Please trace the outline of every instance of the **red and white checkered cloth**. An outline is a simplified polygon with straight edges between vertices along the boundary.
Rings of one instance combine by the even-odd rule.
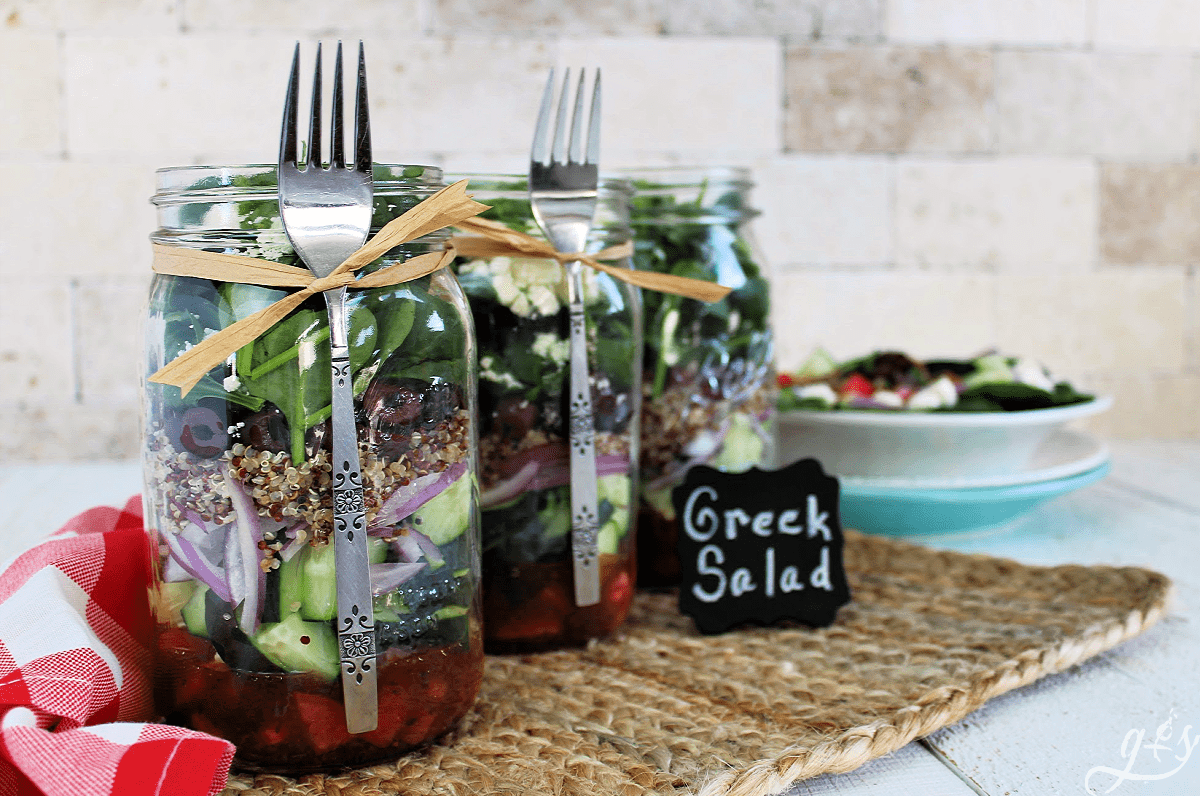
[[[151,716],[150,651],[152,621],[147,598],[149,563],[140,499],[132,498],[123,509],[95,507],[75,517],[48,540],[12,560],[0,573],[0,796],[210,796],[224,789],[235,747],[227,741],[182,728],[145,723]]]

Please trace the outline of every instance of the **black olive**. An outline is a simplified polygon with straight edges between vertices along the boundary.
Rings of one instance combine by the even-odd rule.
[[[410,437],[420,422],[422,411],[422,397],[427,383],[416,379],[381,380],[372,383],[364,393],[361,403],[361,421],[357,426],[366,433],[366,438],[379,454],[389,459],[397,459],[411,448]]]
[[[449,421],[457,411],[461,402],[461,394],[455,386],[439,379],[430,384],[426,389],[421,400],[421,418],[422,426],[426,428],[433,428],[445,421]]]
[[[261,410],[245,418],[241,425],[241,441],[249,447],[259,451],[279,452],[290,450],[290,436],[286,417],[282,411],[273,404],[267,403]]]
[[[426,382],[414,379],[403,379],[395,381],[377,380],[368,387],[361,401],[362,410],[371,425],[392,433],[410,433],[420,419],[422,411],[422,395],[426,387]]]
[[[223,415],[211,406],[197,405],[186,410],[180,419],[179,441],[183,448],[196,455],[206,458],[218,457],[227,447],[229,440],[227,423]]]
[[[534,427],[538,419],[539,414],[536,406],[521,396],[507,396],[501,400],[492,415],[492,428],[502,439],[518,441],[524,438]]]

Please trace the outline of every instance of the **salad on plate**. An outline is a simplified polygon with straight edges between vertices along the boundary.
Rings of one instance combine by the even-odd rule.
[[[1056,378],[1046,367],[1032,359],[989,352],[972,358],[919,360],[899,351],[879,351],[839,363],[823,349],[817,349],[796,371],[779,373],[779,410],[860,410],[946,412],[1007,412],[1067,406],[1092,401],[1095,396],[1079,391],[1067,381]]]

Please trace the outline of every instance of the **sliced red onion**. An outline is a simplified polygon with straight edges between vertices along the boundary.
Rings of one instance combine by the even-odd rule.
[[[752,415],[749,420],[751,428],[754,432],[767,447],[769,449],[774,443],[774,437],[766,427],[765,423],[765,419],[763,415]]]
[[[536,461],[529,461],[512,477],[495,485],[490,489],[482,493],[480,497],[480,507],[485,510],[507,502],[511,500],[527,490],[529,484],[536,475],[540,467],[540,463]]]
[[[265,573],[260,564],[260,551],[257,544],[263,539],[263,531],[253,501],[226,464],[225,469],[226,481],[235,512],[236,518],[226,537],[225,554],[226,572],[229,582],[230,601],[233,606],[243,603],[239,626],[248,636],[256,632],[260,623],[260,610],[265,598]]]
[[[402,528],[398,530],[398,535],[394,542],[403,561],[408,562],[416,562],[422,557],[423,551],[421,546],[418,542],[411,529]]]
[[[534,455],[514,476],[495,485],[480,496],[480,507],[485,510],[505,503],[527,491],[542,490],[570,484],[570,462],[562,446],[546,447],[541,455]],[[596,459],[597,477],[628,473],[630,464],[628,458],[618,455],[598,455]]]
[[[417,530],[412,529],[408,532],[415,540],[428,562],[432,565],[439,565],[444,563],[444,559],[439,548],[429,537]]]
[[[881,402],[869,397],[855,396],[846,397],[839,405],[844,408],[857,409],[874,409],[894,411],[898,408]]]
[[[610,475],[618,475],[628,473],[630,468],[630,462],[628,457],[619,455],[599,455],[596,457],[597,477],[602,477]]]
[[[288,562],[308,544],[309,540],[307,534],[302,536],[297,533],[298,524],[290,527],[284,530],[290,537],[288,543],[277,552],[277,556],[284,562]]]
[[[210,587],[215,594],[226,602],[233,602],[224,568],[214,564],[190,541],[182,536],[170,533],[160,534],[170,548],[173,560],[196,579]]]
[[[373,595],[378,596],[394,590],[412,577],[427,565],[423,562],[404,562],[400,563],[383,563],[371,564],[369,568]]]
[[[413,480],[408,486],[400,488],[387,499],[371,524],[369,531],[374,531],[377,535],[386,535],[386,526],[391,526],[410,515],[418,508],[434,498],[466,472],[467,466],[463,463],[455,463],[439,473],[431,473]],[[379,534],[379,529],[385,529],[385,534]]]
[[[570,465],[568,457],[563,456],[550,460],[543,460],[535,476],[528,485],[527,490],[543,490],[570,484]]]
[[[161,576],[164,582],[182,582],[197,579],[194,575],[182,566],[182,564],[172,555],[167,557],[163,565]]]

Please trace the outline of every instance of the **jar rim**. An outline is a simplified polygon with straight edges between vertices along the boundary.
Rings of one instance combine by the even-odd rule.
[[[158,206],[198,202],[227,201],[234,197],[276,197],[278,188],[274,175],[277,169],[277,164],[231,164],[227,165],[197,165],[164,167],[155,170],[156,191],[149,201]],[[401,164],[373,163],[376,194],[384,195],[398,191],[410,192],[423,190],[432,193],[444,187],[441,167],[419,164]],[[238,177],[243,178],[257,177],[264,180],[262,184],[236,184]]]
[[[528,194],[528,175],[511,172],[498,172],[494,173],[469,171],[449,174],[444,178],[448,181],[468,180],[467,191],[477,190],[506,197],[526,198]],[[628,178],[601,173],[597,190],[604,194],[633,196],[634,191],[633,183]],[[510,189],[506,188],[498,190],[471,184],[475,180],[505,183],[518,183],[523,187]]]
[[[633,184],[636,194],[646,191],[638,185],[639,181],[652,183],[650,190],[668,190],[695,186],[706,181],[717,181],[745,191],[754,186],[751,170],[746,166],[679,164],[653,167],[624,167],[612,169],[613,173],[619,175]]]
[[[760,211],[741,201],[728,206],[717,200],[720,196],[735,192],[743,200],[754,185],[750,168],[742,166],[675,165],[658,167],[632,167],[615,170],[629,179],[634,189],[631,223],[635,228],[641,226],[671,226],[679,224],[739,224],[760,216]],[[642,198],[652,199],[667,198],[672,202],[664,206],[646,205],[637,201]]]

